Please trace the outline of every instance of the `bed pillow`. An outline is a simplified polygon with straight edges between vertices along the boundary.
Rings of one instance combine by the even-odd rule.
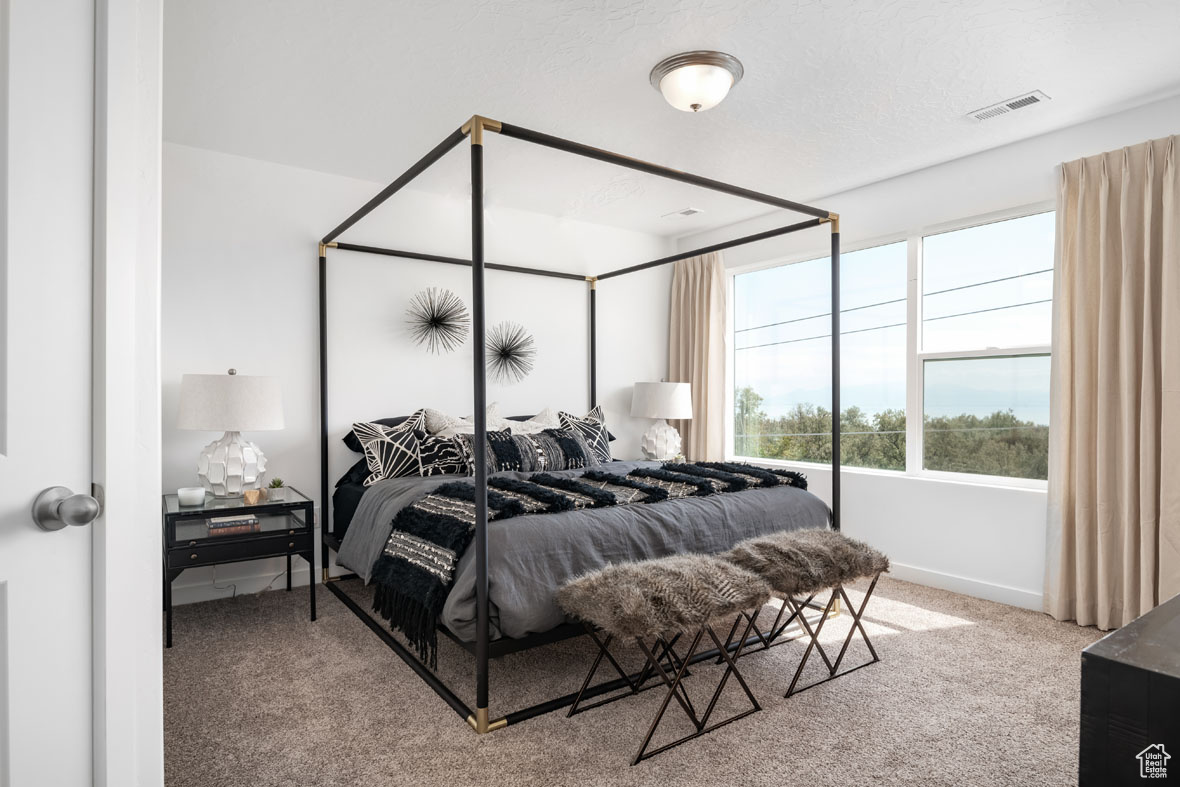
[[[590,467],[599,464],[582,437],[564,429],[549,429],[537,434],[523,435],[513,434],[506,430],[487,432],[486,459],[489,472],[502,472],[507,471],[530,472],[550,471]],[[460,446],[466,465],[463,471],[468,475],[474,474],[474,435],[462,434],[451,438],[435,436],[426,440],[453,441]],[[431,465],[423,454],[423,475],[428,475]]]
[[[609,442],[610,438],[605,426],[601,406],[596,406],[585,417],[579,418],[565,412],[559,412],[559,419],[563,428],[579,436],[587,444],[592,455],[597,462],[603,463],[612,461]]]
[[[420,470],[421,476],[450,475],[468,475],[472,473],[467,447],[459,436],[427,435],[419,443]]]
[[[486,435],[487,439],[484,445],[486,464],[489,473],[499,471],[498,462],[492,444],[499,441],[510,437],[510,433],[506,430],[499,431],[488,431]],[[475,457],[474,434],[464,433],[455,436],[455,440],[460,444],[467,462],[466,474],[474,475]]]
[[[353,425],[353,432],[363,449],[370,474],[363,483],[366,487],[383,479],[421,475],[421,464],[419,450],[420,441],[426,437],[424,425],[424,410],[420,410],[395,427],[371,422],[358,422]]]
[[[513,435],[524,435],[539,434],[549,429],[561,429],[561,424],[558,415],[550,408],[546,408],[539,413],[527,419],[521,419],[517,417],[509,418],[512,423],[508,426]]]
[[[583,468],[598,465],[598,461],[586,443],[568,430],[558,428],[546,430],[538,434],[519,436],[520,440],[528,441],[533,451],[535,464],[534,471],[548,471]]]
[[[429,411],[423,408],[408,416],[400,416],[383,418],[368,422],[363,422],[373,425],[389,427],[402,427],[413,428],[426,431],[427,413],[437,411]],[[364,448],[360,440],[353,430],[342,438],[346,446],[356,453],[365,453]]]
[[[351,485],[362,484],[369,474],[366,458],[361,458],[336,482],[335,487],[338,488],[344,485]]]
[[[459,418],[439,414],[445,421],[445,427],[433,433],[448,437],[463,434],[474,434],[474,416]],[[487,432],[508,430],[512,422],[500,415],[498,402],[493,402],[486,407],[485,425]]]

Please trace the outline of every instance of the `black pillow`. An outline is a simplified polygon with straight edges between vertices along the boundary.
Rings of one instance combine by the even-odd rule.
[[[335,487],[338,488],[345,484],[354,485],[361,485],[370,473],[366,458],[361,458],[336,482]]]

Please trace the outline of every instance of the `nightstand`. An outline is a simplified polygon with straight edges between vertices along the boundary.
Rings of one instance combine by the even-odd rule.
[[[207,494],[202,504],[195,506],[180,506],[175,494],[163,495],[163,520],[164,610],[166,614],[166,647],[172,647],[172,581],[189,568],[285,556],[287,560],[287,591],[291,590],[292,555],[304,558],[313,569],[310,583],[310,620],[316,620],[314,562],[314,502],[292,487],[284,487],[282,499],[261,501],[253,505],[246,504],[243,498],[217,498]],[[255,518],[258,522],[220,531],[211,525],[211,520],[229,517]]]

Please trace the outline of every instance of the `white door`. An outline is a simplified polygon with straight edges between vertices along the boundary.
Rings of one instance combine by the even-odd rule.
[[[159,46],[157,0],[0,0],[0,314],[0,787],[73,787],[161,783],[159,628],[158,420],[154,380],[144,380],[146,369],[154,373],[158,255],[150,246],[158,234],[157,180],[159,104],[151,62]],[[34,523],[33,500],[50,486],[88,495],[96,482],[107,488],[105,512],[92,523],[46,530]]]
[[[91,491],[92,420],[91,411],[94,33],[92,4],[84,0],[42,3],[9,0],[5,33],[7,101],[5,260],[7,283],[2,297],[6,391],[0,418],[0,657],[8,668],[0,672],[1,726],[7,728],[0,755],[9,785],[89,785],[92,781],[92,528],[85,525],[48,533],[33,524],[32,501],[43,488],[61,485],[85,494]]]

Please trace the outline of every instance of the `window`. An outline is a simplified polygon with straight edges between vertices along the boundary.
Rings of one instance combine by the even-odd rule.
[[[1031,479],[1047,479],[1049,407],[1049,359],[1055,214],[1049,212],[923,237],[921,365],[923,413],[923,469]]]
[[[733,282],[734,312],[734,453],[739,456],[818,462],[831,462],[830,309],[829,259],[824,258],[735,275]],[[843,254],[841,262],[842,440],[840,461],[850,466],[905,470],[906,449],[906,244],[901,242]]]
[[[1055,213],[1041,212],[844,253],[841,262],[841,391],[842,463],[848,466],[911,472],[957,473],[1020,479],[1047,478],[1050,344]],[[824,463],[831,462],[830,313],[829,261],[826,257],[733,275],[733,356],[734,412],[732,452],[734,456]],[[907,301],[907,279],[917,278],[912,304]],[[907,402],[907,368],[913,388]]]

